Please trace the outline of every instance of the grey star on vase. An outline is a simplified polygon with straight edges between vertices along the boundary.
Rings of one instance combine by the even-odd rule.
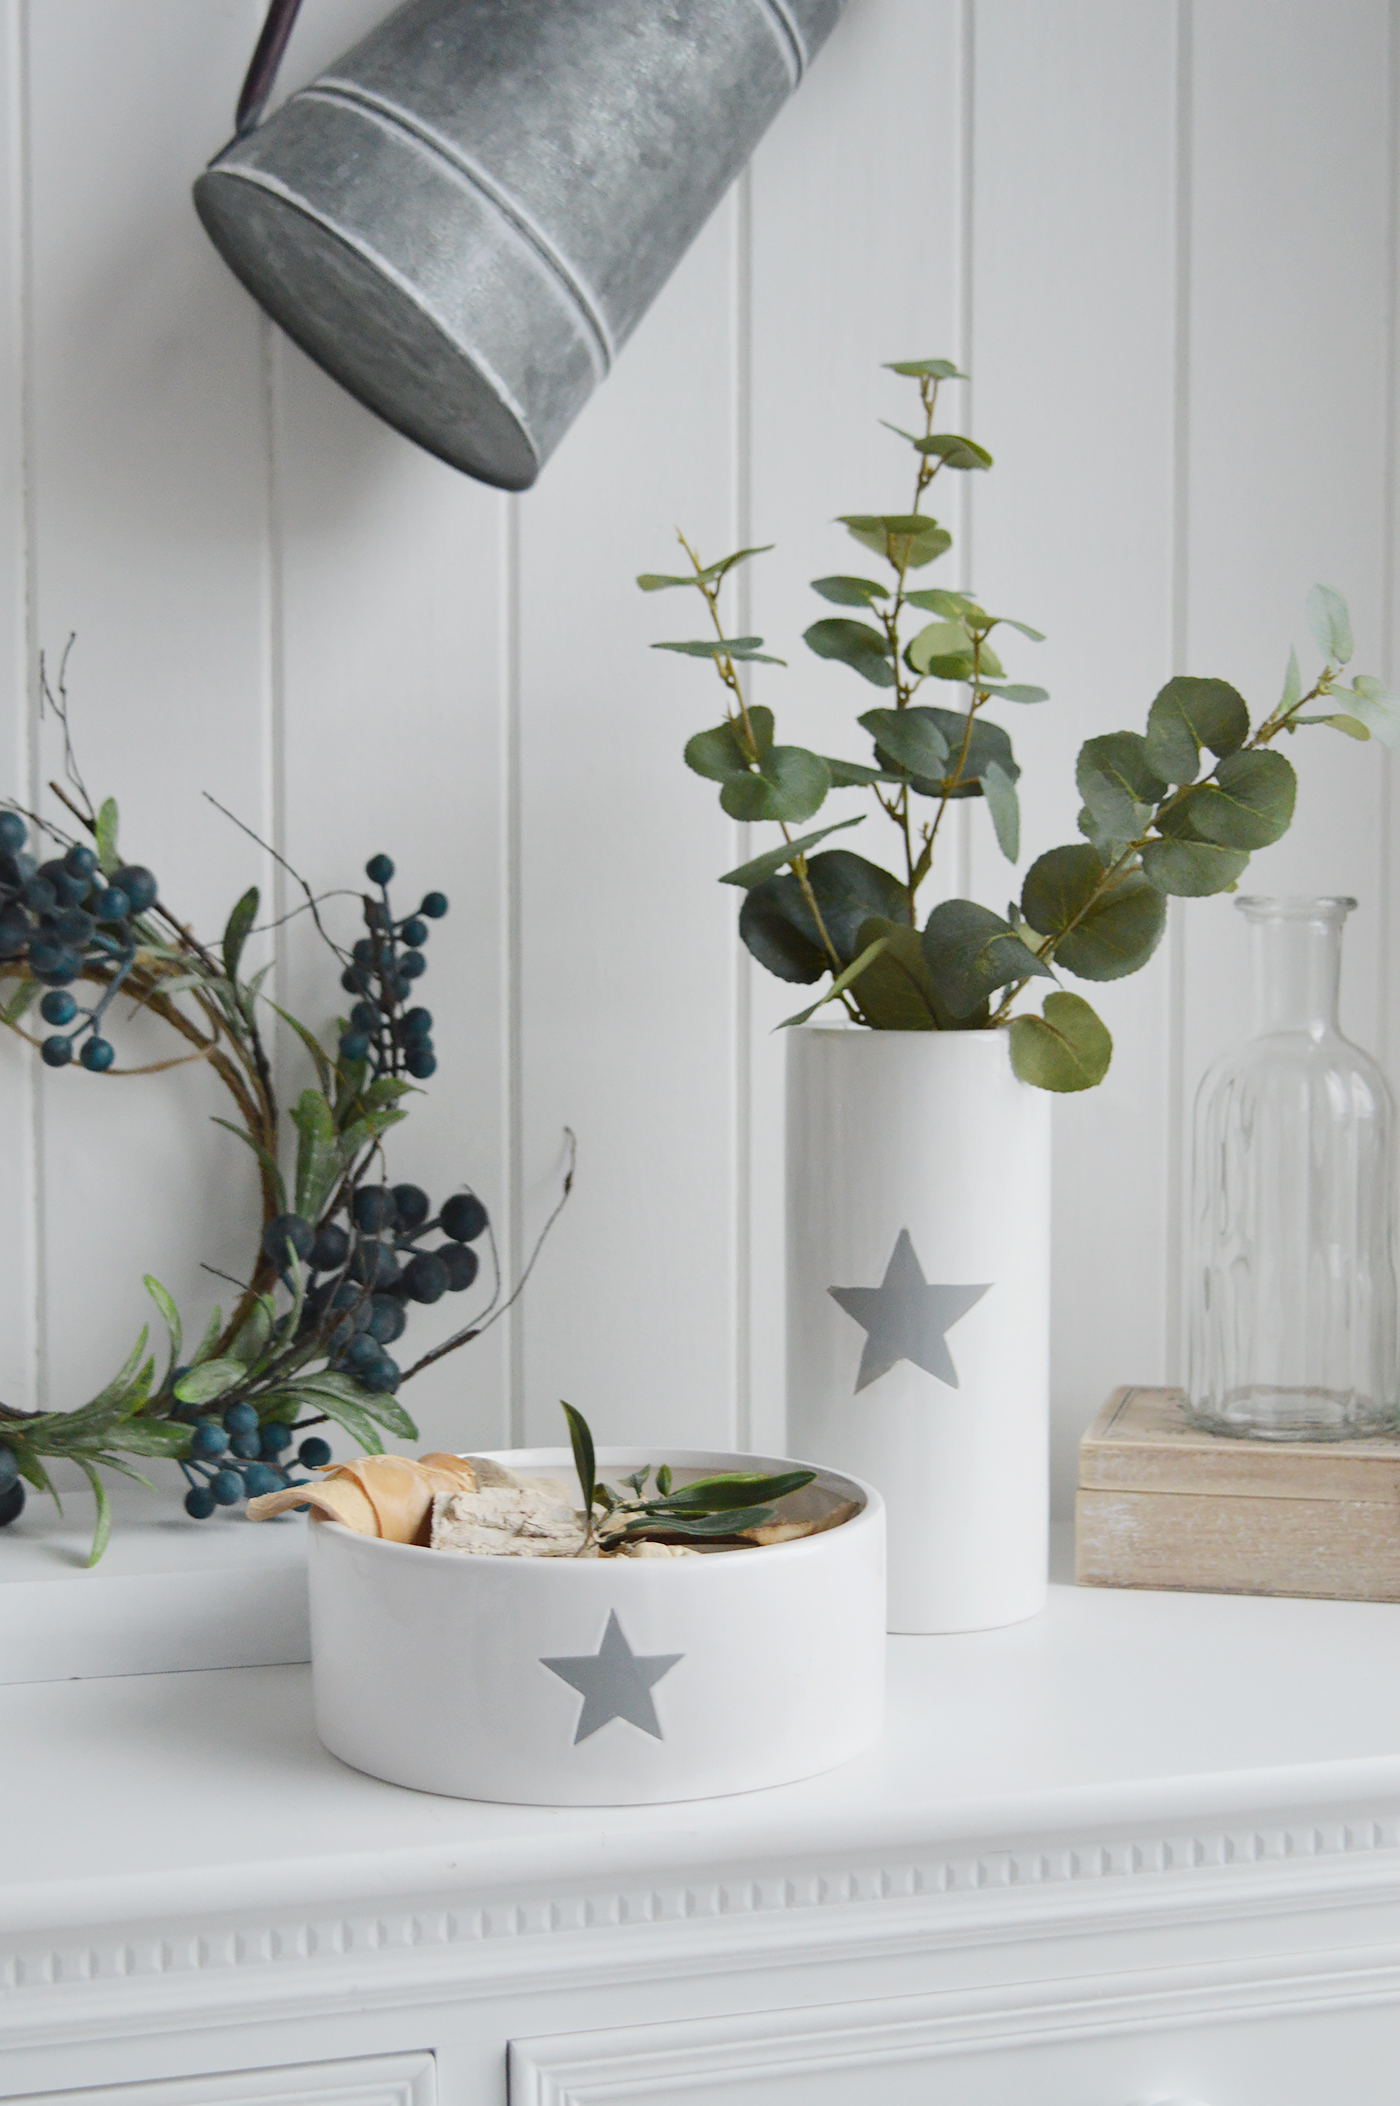
[[[574,1737],[574,1745],[589,1737],[615,1718],[623,1719],[659,1740],[664,1738],[650,1691],[684,1656],[680,1655],[635,1656],[623,1634],[616,1612],[611,1610],[600,1648],[596,1655],[542,1658],[540,1663],[583,1695],[584,1700]]]
[[[867,1334],[855,1386],[856,1394],[905,1359],[954,1389],[960,1385],[945,1333],[989,1291],[990,1283],[979,1285],[930,1284],[925,1278],[907,1229],[901,1229],[879,1288],[830,1287],[828,1291],[842,1309],[864,1328]]]

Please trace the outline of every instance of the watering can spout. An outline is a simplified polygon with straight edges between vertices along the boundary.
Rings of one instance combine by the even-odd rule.
[[[508,490],[527,489],[802,75],[837,19],[844,0],[410,0],[264,123],[260,121],[299,1],[273,0],[239,103],[238,134],[195,183],[195,206],[216,247],[260,303],[315,360],[390,424],[460,470]]]

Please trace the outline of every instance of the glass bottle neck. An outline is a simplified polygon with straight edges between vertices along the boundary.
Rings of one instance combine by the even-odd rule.
[[[1299,901],[1239,901],[1251,922],[1254,1021],[1256,1033],[1298,1032],[1318,1037],[1337,1033],[1342,931],[1351,902],[1337,900]]]

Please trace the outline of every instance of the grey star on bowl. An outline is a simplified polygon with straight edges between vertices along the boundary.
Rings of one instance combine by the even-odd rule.
[[[578,1744],[615,1718],[623,1719],[659,1740],[664,1738],[650,1689],[685,1656],[681,1655],[634,1656],[614,1611],[610,1611],[600,1649],[596,1655],[542,1658],[540,1663],[583,1695],[584,1700],[573,1742]]]
[[[856,1394],[905,1359],[951,1387],[958,1388],[958,1375],[944,1334],[988,1292],[991,1283],[976,1285],[930,1284],[924,1276],[907,1228],[900,1231],[879,1288],[829,1287],[829,1294],[867,1333],[855,1387]]]

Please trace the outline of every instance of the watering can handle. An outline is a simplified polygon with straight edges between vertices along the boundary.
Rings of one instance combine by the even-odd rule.
[[[301,0],[271,0],[238,100],[235,123],[237,138],[242,138],[256,127],[274,87],[278,70],[299,11]]]

